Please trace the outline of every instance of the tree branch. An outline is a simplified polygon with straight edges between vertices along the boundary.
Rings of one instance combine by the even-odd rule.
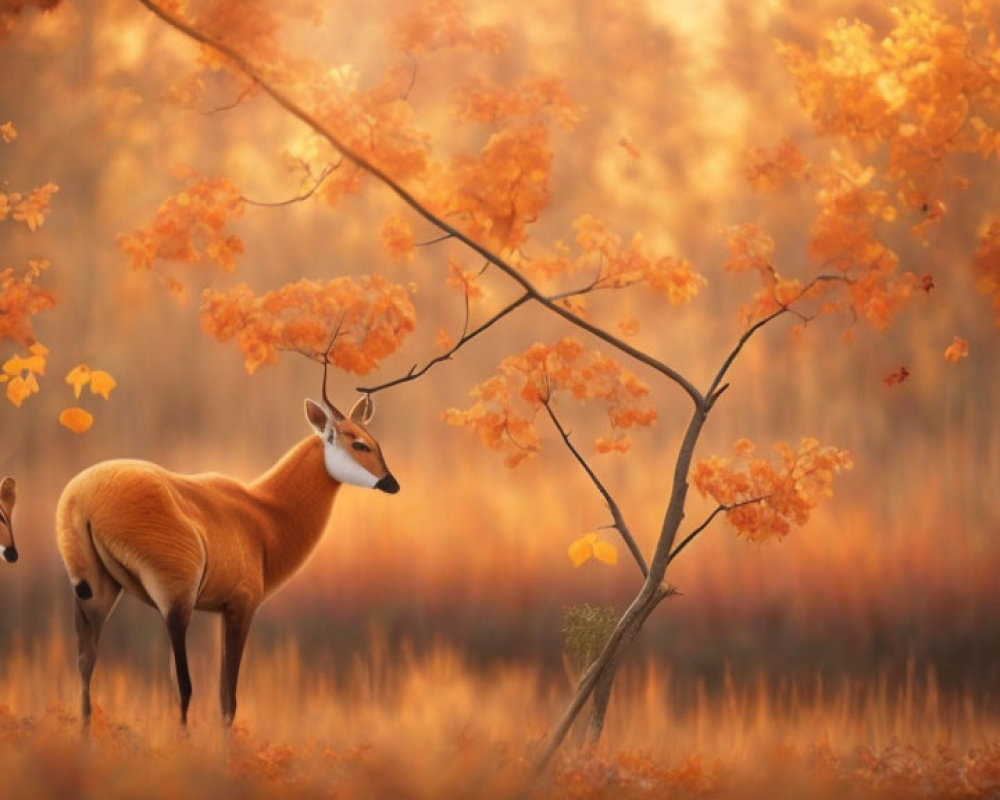
[[[765,495],[730,504],[720,504],[708,515],[706,519],[681,541],[669,555],[667,559],[668,566],[679,554],[682,550],[704,530],[705,530],[718,514],[722,512],[727,512],[737,508],[766,500],[771,495]]]
[[[285,206],[304,201],[312,196],[331,173],[340,167],[343,162],[343,157],[336,163],[327,165],[318,177],[314,179],[314,185],[304,193],[282,201],[256,201],[241,195],[243,202],[252,205],[263,207],[278,207]]]
[[[568,449],[586,473],[603,497],[612,515],[614,526],[618,531],[634,558],[644,578],[648,575],[648,567],[644,557],[625,522],[619,506],[579,451],[572,443],[569,434],[562,425],[551,407],[550,403],[548,399],[542,401],[545,409],[554,426]]]
[[[671,380],[684,390],[698,407],[705,402],[702,394],[690,381],[669,365],[569,311],[545,296],[522,274],[509,263],[491,250],[473,239],[432,211],[373,162],[350,147],[337,135],[275,86],[244,56],[227,44],[203,32],[149,0],[137,1],[167,24],[194,40],[222,54],[239,70],[252,80],[284,110],[323,137],[351,163],[368,173],[388,188],[417,213],[444,233],[456,239],[494,265],[515,282],[520,285],[528,297],[575,326],[587,332],[625,354],[655,370]]]
[[[782,307],[752,325],[742,334],[736,344],[730,352],[717,373],[705,396],[710,407],[718,396],[716,391],[731,366],[751,337],[760,329],[789,310],[785,307]]]
[[[844,276],[833,274],[822,274],[815,277],[804,286],[792,300],[750,326],[741,336],[721,366],[705,396],[710,408],[728,386],[719,387],[729,369],[745,345],[756,332],[778,317],[786,313],[791,313],[808,323],[810,319],[790,307],[800,300],[815,286],[820,283],[841,281],[851,284],[850,280]]]
[[[212,115],[233,109],[240,105],[245,98],[252,92],[256,85],[256,82],[252,81],[249,85],[241,91],[237,97],[231,103],[201,111],[199,113],[206,116]]]
[[[433,245],[447,240],[453,238],[451,234],[445,234],[426,241],[414,243],[414,247],[425,247]]]
[[[525,303],[531,297],[525,292],[472,331],[464,331],[460,339],[450,348],[445,352],[431,359],[418,369],[415,364],[404,376],[370,387],[357,387],[357,391],[362,393],[373,394],[386,389],[415,380],[427,372],[435,365],[450,359],[466,343],[491,327],[500,320]],[[466,317],[466,327],[468,321]]]

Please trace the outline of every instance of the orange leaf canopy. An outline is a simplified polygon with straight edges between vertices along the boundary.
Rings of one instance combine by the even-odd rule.
[[[415,326],[415,311],[406,288],[377,274],[356,279],[346,276],[323,282],[304,279],[258,296],[245,283],[227,292],[208,290],[204,291],[201,315],[204,330],[221,341],[236,340],[244,354],[246,370],[251,373],[263,364],[276,362],[279,350],[293,350],[318,358],[325,356],[333,331],[340,331],[329,353],[330,362],[346,371],[362,375],[375,368],[381,360],[395,352]]]

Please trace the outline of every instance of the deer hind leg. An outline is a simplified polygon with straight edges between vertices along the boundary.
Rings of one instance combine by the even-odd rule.
[[[88,730],[92,712],[90,689],[91,680],[97,657],[97,650],[104,623],[115,607],[121,594],[121,587],[107,573],[95,582],[96,586],[81,582],[87,588],[83,589],[77,583],[75,623],[78,640],[78,665],[81,677],[81,716],[84,730]]]
[[[236,691],[241,661],[253,614],[253,611],[239,610],[228,608],[222,613],[222,658],[220,678],[220,698],[223,723],[227,728],[232,724],[236,710]]]
[[[164,617],[173,653],[179,694],[180,716],[181,725],[186,727],[188,710],[192,693],[192,685],[188,665],[186,649],[186,635],[192,612],[189,606],[173,606]]]

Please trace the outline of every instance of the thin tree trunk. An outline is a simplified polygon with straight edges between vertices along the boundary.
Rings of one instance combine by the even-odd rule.
[[[619,650],[617,658],[610,664],[608,668],[600,677],[595,685],[592,697],[591,710],[587,731],[587,741],[590,746],[596,745],[600,738],[603,730],[613,684],[623,652]]]
[[[709,403],[698,403],[690,421],[676,461],[671,494],[647,577],[632,603],[620,619],[600,655],[582,677],[575,693],[536,760],[535,768],[540,774],[564,740],[577,716],[599,686],[606,684],[609,693],[621,657],[636,637],[648,617],[659,603],[671,593],[663,582],[678,529],[683,519],[688,485],[687,479],[694,450],[710,407]],[[606,698],[603,703],[606,710]]]

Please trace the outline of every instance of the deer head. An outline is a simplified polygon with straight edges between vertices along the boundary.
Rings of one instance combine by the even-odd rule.
[[[0,481],[0,552],[6,562],[13,563],[18,560],[18,554],[15,544],[12,523],[12,513],[16,498],[16,480],[9,476]]]
[[[368,394],[361,396],[346,416],[340,412],[328,397],[326,388],[327,362],[323,364],[323,403],[319,404],[309,398],[305,402],[306,418],[324,442],[324,458],[327,471],[331,478],[341,483],[377,489],[392,494],[399,491],[399,484],[386,466],[379,444],[367,429],[373,415],[373,401]]]

